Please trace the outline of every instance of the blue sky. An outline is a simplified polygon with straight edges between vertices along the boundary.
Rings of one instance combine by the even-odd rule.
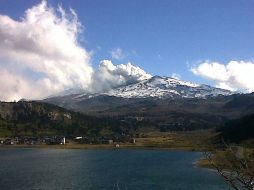
[[[210,80],[206,80],[194,75],[189,69],[187,65],[192,65],[207,60],[217,61],[225,64],[232,60],[242,60],[249,61],[253,60],[254,40],[253,36],[254,32],[254,0],[195,0],[191,1],[185,0],[168,1],[164,0],[85,0],[79,1],[59,0],[48,0],[49,5],[56,7],[60,3],[66,10],[70,7],[75,10],[81,23],[84,25],[84,32],[81,37],[83,39],[80,43],[90,51],[93,51],[92,64],[96,67],[101,59],[112,59],[110,53],[111,49],[122,48],[124,56],[121,60],[113,60],[114,63],[125,63],[129,61],[154,75],[164,75],[169,76],[173,73],[177,73],[181,75],[182,79],[202,83],[214,83]],[[38,4],[40,0],[0,0],[0,14],[5,14],[15,19],[19,18],[23,15],[24,11],[34,5]]]

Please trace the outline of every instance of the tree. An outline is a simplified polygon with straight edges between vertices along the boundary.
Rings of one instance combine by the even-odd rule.
[[[209,162],[211,166],[215,169],[216,169],[219,174],[233,189],[238,190],[254,190],[254,151],[253,149],[249,149],[237,146],[233,147],[234,146],[227,146],[225,151],[208,152],[204,152],[204,156]]]

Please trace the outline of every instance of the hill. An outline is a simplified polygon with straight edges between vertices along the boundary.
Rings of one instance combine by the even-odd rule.
[[[128,126],[122,122],[118,120],[110,118],[98,118],[94,116],[89,116],[79,113],[67,110],[63,108],[53,105],[45,103],[39,102],[32,102],[21,101],[19,102],[0,102],[0,136],[31,136],[54,135],[78,135],[97,136],[101,136],[106,134],[102,132],[108,129],[108,134],[122,134],[123,131],[122,128],[124,125],[124,131],[128,130]]]
[[[203,129],[217,127],[229,120],[239,118],[249,114],[254,113],[254,94],[235,94],[228,96],[219,96],[203,98],[158,98],[154,97],[140,98],[127,98],[105,95],[99,95],[95,96],[79,94],[71,95],[51,98],[43,101],[50,103],[76,111],[99,117],[120,117],[125,119],[132,118],[142,120],[141,124],[150,127],[154,127],[163,131],[180,130],[186,130]]]
[[[221,127],[216,130],[219,132],[220,132],[220,137],[224,139],[226,142],[235,143],[252,142],[253,144],[254,140],[254,114],[250,114],[239,119],[231,120],[227,122]]]

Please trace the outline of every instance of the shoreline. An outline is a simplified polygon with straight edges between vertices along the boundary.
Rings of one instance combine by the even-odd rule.
[[[0,145],[0,149],[3,148],[11,148],[9,149],[16,148],[39,148],[58,149],[76,149],[93,150],[97,150],[95,149],[101,150],[105,150],[118,149],[116,150],[125,149],[130,149],[137,150],[141,149],[158,150],[178,150],[194,152],[199,152],[203,151],[201,149],[197,149],[193,147],[163,147],[157,146],[136,145],[124,144],[120,144],[120,147],[116,147],[113,145],[106,145],[98,144],[94,145],[86,144],[68,144],[66,145]]]

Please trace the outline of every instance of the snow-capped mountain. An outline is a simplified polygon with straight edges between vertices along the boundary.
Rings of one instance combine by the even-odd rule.
[[[152,77],[133,84],[127,85],[117,88],[111,90],[106,92],[98,93],[85,92],[80,89],[74,90],[76,89],[71,89],[66,91],[58,95],[47,98],[47,100],[52,100],[61,102],[61,104],[68,102],[78,102],[101,96],[106,96],[126,98],[130,99],[131,98],[157,98],[161,99],[170,98],[174,99],[175,98],[206,98],[220,96],[226,96],[234,94],[234,92],[227,90],[222,89],[213,87],[206,85],[202,85],[180,80],[175,78],[167,77],[154,76]]]
[[[173,78],[167,77],[154,76],[154,77],[132,84],[113,89],[107,92],[99,93],[89,93],[83,92],[79,93],[53,97],[42,100],[45,102],[57,105],[72,110],[86,113],[107,115],[126,114],[126,115],[135,113],[154,114],[158,116],[159,113],[166,114],[171,118],[170,114],[176,114],[185,115],[181,113],[197,113],[206,116],[215,112],[220,111],[227,107],[226,103],[234,99],[235,95],[231,96],[234,92],[213,87],[206,85],[201,85]],[[232,113],[239,113],[236,108]],[[229,117],[231,112],[228,111]],[[251,106],[250,110],[253,110]],[[247,111],[250,108],[246,108]]]
[[[230,91],[213,87],[206,85],[201,85],[176,79],[176,78],[155,76],[151,78],[137,83],[111,90],[102,94],[106,95],[127,98],[145,98],[149,97],[160,98],[201,98],[212,97],[220,95],[229,95],[234,94]]]

